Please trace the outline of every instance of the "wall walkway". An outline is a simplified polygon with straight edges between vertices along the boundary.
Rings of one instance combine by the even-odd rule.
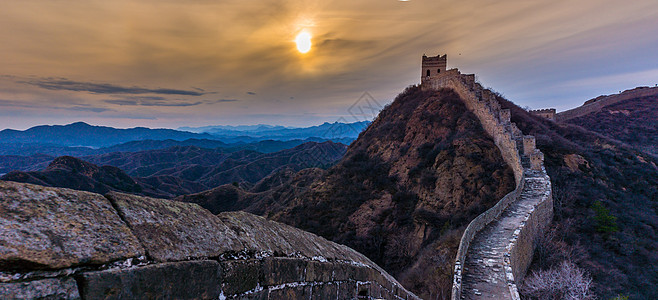
[[[516,283],[521,282],[532,260],[535,239],[552,220],[553,206],[550,180],[543,166],[543,155],[535,146],[535,139],[531,136],[524,136],[515,124],[510,122],[510,111],[501,108],[493,92],[484,88],[475,81],[475,76],[461,74],[457,69],[447,70],[444,76],[432,80],[423,84],[422,89],[452,89],[458,94],[469,110],[477,116],[485,130],[492,136],[504,159],[513,170],[517,184],[516,189],[508,194],[491,208],[474,219],[467,227],[462,237],[455,262],[452,299],[519,299]]]

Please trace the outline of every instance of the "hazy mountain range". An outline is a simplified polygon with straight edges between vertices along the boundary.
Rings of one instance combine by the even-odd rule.
[[[315,140],[330,140],[337,142],[349,143],[358,136],[361,132],[370,122],[341,123],[325,123],[321,125],[302,128],[287,128],[280,126],[259,125],[255,127],[249,126],[236,127],[232,129],[224,129],[224,127],[209,127],[201,132],[194,132],[169,129],[153,129],[141,127],[122,129],[103,126],[95,126],[82,122],[78,122],[66,125],[45,125],[33,127],[23,131],[10,129],[0,130],[0,150],[7,154],[7,149],[19,147],[30,148],[40,147],[44,149],[55,146],[60,147],[78,147],[97,148],[108,147],[133,141],[154,140],[171,140],[175,141],[196,140],[209,140],[220,141],[224,143],[248,143],[266,140],[274,140],[285,141],[298,139],[303,140],[311,138]],[[80,149],[70,149],[75,151]]]
[[[178,129],[201,134],[210,134],[218,138],[226,141],[230,140],[232,141],[237,137],[266,138],[279,140],[298,139],[302,139],[310,137],[317,137],[335,141],[334,139],[347,138],[355,139],[370,123],[369,121],[363,121],[351,123],[330,123],[326,122],[320,125],[308,127],[300,128],[266,125],[236,126],[210,126],[191,128],[193,127],[182,127]]]

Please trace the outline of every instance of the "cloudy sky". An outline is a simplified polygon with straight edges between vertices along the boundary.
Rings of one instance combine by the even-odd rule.
[[[112,1],[78,0],[0,1],[0,128],[24,129],[39,124],[64,124],[77,121],[120,127],[166,127],[262,123],[299,126],[354,119],[349,109],[366,91],[381,105],[388,103],[407,86],[420,82],[420,56],[448,53],[448,66],[477,75],[479,80],[521,106],[535,108],[553,107],[562,110],[574,107],[591,98],[642,85],[658,84],[658,1],[654,0],[563,0],[459,1],[416,0],[318,1],[172,0]],[[302,55],[296,49],[295,38],[302,30],[312,34],[312,50]]]

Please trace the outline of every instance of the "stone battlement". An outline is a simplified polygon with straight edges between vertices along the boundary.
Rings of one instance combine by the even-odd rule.
[[[556,109],[552,108],[548,108],[550,109],[544,109],[530,110],[529,113],[534,115],[542,117],[550,120],[555,121],[556,117]]]
[[[524,136],[517,126],[511,122],[511,114],[509,110],[501,108],[494,92],[484,88],[474,80],[476,76],[462,74],[454,68],[450,74],[428,78],[420,83],[423,90],[452,89],[458,94],[469,110],[477,116],[486,132],[492,136],[504,159],[514,172],[517,187],[491,208],[477,217],[468,225],[463,234],[455,261],[452,300],[476,297],[483,295],[500,299],[520,299],[516,285],[523,277],[531,262],[534,249],[534,240],[551,221],[553,210],[550,179],[543,166],[543,153],[535,147],[535,139],[531,136]]]
[[[226,212],[215,215],[195,204],[116,193],[103,195],[60,188],[51,188],[28,184],[0,181],[0,273],[0,299],[7,299],[229,299],[362,299],[419,299],[404,288],[391,276],[363,255],[347,247],[295,228],[243,212]]]

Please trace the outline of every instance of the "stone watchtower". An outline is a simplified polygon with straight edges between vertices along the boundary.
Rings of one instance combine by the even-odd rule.
[[[437,77],[446,71],[447,65],[447,54],[442,55],[438,55],[434,57],[428,57],[425,55],[422,56],[422,63],[421,84],[429,80]]]

